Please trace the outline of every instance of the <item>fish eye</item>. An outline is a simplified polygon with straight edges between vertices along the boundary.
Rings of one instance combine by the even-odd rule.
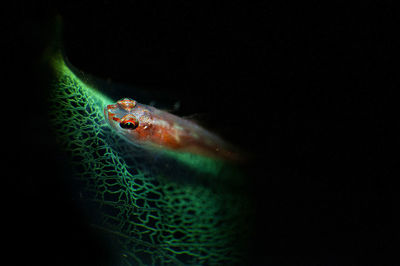
[[[119,124],[121,128],[125,129],[129,129],[132,130],[137,128],[139,124],[139,123],[135,116],[130,114],[124,116],[121,120],[120,124]]]
[[[129,129],[133,130],[133,129],[137,128],[138,124],[137,124],[130,122],[121,122],[120,125],[120,127],[125,129]]]

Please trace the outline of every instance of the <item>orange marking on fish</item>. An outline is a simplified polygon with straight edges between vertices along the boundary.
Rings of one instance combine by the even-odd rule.
[[[189,152],[213,157],[217,157],[229,160],[235,160],[239,158],[237,154],[231,151],[231,147],[216,136],[194,123],[150,106],[138,103],[132,99],[124,98],[119,101],[115,104],[108,105],[104,108],[104,112],[106,119],[111,126],[128,140],[137,144],[149,145],[164,148],[185,152]]]

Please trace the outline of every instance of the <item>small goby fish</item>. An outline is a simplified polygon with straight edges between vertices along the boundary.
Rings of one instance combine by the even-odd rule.
[[[182,152],[186,152],[232,161],[236,161],[240,159],[237,153],[233,151],[232,147],[213,134],[209,132],[193,122],[179,117],[151,106],[139,103],[134,100],[125,97],[114,104],[108,105],[104,108],[104,114],[109,125],[131,142],[137,145],[146,145],[162,149],[168,149]]]

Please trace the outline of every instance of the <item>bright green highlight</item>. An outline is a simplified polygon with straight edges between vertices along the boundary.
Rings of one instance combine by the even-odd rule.
[[[225,265],[240,264],[245,255],[242,244],[247,234],[248,226],[245,222],[248,208],[246,197],[240,190],[232,188],[228,176],[225,181],[226,187],[220,184],[197,184],[173,182],[168,179],[151,176],[143,163],[140,152],[131,153],[133,148],[127,148],[124,140],[107,125],[102,114],[104,106],[113,102],[112,100],[76,76],[65,63],[60,53],[51,53],[46,55],[53,73],[52,91],[50,97],[52,124],[58,141],[68,154],[72,162],[73,176],[71,181],[76,189],[75,193],[85,207],[96,213],[91,223],[102,234],[106,235],[117,251],[115,265],[179,265],[196,264]],[[216,178],[222,166],[220,162],[187,155],[173,153],[174,157],[183,164],[208,174],[212,173]]]

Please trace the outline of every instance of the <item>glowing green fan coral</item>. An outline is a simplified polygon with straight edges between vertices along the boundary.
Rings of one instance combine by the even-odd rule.
[[[105,105],[111,103],[111,99],[83,81],[69,69],[60,53],[51,53],[47,58],[53,71],[52,86],[50,98],[52,123],[57,140],[71,157],[74,188],[84,208],[91,210],[91,224],[108,237],[117,251],[118,264],[125,265],[151,264],[156,265],[205,264],[216,265],[238,263],[242,260],[245,253],[241,246],[247,233],[245,222],[247,205],[246,196],[238,188],[229,183],[229,175],[217,182],[202,182],[209,179],[207,175],[195,169],[197,163],[188,168],[178,159],[171,172],[179,175],[186,174],[188,180],[202,180],[198,182],[183,182],[169,178],[163,178],[162,171],[156,176],[148,162],[152,155],[129,145],[104,122],[103,109]],[[213,161],[206,158],[202,166]]]

